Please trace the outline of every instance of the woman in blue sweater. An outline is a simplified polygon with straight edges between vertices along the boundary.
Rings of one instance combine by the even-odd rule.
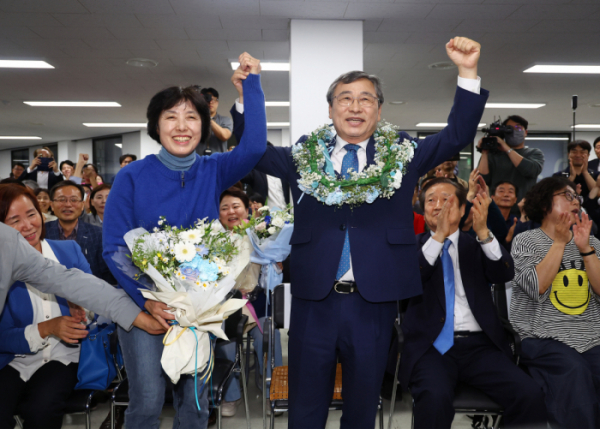
[[[160,216],[165,216],[169,224],[189,228],[199,218],[217,219],[220,194],[250,172],[266,151],[266,120],[263,94],[260,83],[260,62],[244,52],[240,57],[240,67],[233,77],[234,85],[243,79],[246,113],[256,117],[246,122],[252,129],[248,129],[235,151],[201,157],[195,153],[196,146],[210,136],[211,123],[208,106],[199,91],[194,88],[169,88],[155,95],[150,102],[147,113],[149,135],[163,146],[157,156],[151,155],[130,165],[117,176],[106,204],[103,224],[104,258],[121,287],[126,290],[136,303],[168,327],[166,321],[173,318],[165,304],[143,298],[138,288],[144,287],[122,271],[123,266],[114,260],[125,260],[126,246],[123,237],[129,230],[140,227],[150,230],[157,226]],[[164,401],[167,378],[162,369],[160,361],[163,348],[163,335],[153,336],[135,328],[128,332],[120,329],[119,334],[129,381],[129,406],[125,415],[125,424],[128,429],[150,429],[159,427],[159,418]],[[201,412],[196,406],[194,376],[184,376],[173,389],[175,410],[173,428],[200,429],[206,428],[208,417],[207,388],[199,396]]]
[[[0,315],[0,387],[0,428],[12,428],[15,424],[13,416],[19,411],[27,429],[59,429],[62,425],[66,401],[76,386],[80,348],[77,344],[79,340],[87,336],[85,325],[78,323],[86,318],[83,310],[73,310],[74,318],[68,303],[64,298],[51,294],[45,294],[22,282],[15,282],[7,295],[6,304]],[[53,260],[69,268],[77,268],[89,274],[91,270],[78,244],[73,241],[60,241],[44,240],[45,227],[41,210],[34,194],[25,186],[14,184],[0,185],[0,221],[20,232],[27,241],[46,258]]]

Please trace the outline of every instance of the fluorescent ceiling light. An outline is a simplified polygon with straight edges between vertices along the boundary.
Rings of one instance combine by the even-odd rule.
[[[47,69],[54,69],[53,66],[44,61],[35,61],[13,60],[0,60],[0,68],[24,68]]]
[[[415,124],[418,127],[439,128],[443,128],[447,126],[449,124],[445,123],[432,123],[423,122]],[[478,123],[478,128],[482,127],[486,125],[486,123]]]
[[[578,124],[574,126],[571,126],[571,128],[587,128],[600,129],[600,124]]]
[[[529,140],[540,140],[563,141],[567,141],[570,139],[567,137],[527,137],[524,139]]]
[[[265,104],[266,107],[285,107],[290,106],[290,102],[288,101],[266,101]]]
[[[115,146],[121,148],[122,148],[122,144],[120,143],[115,143]]]
[[[267,127],[288,127],[290,126],[290,122],[267,122]]]
[[[546,103],[487,103],[484,108],[512,108],[519,109],[517,108],[526,109],[536,109],[542,107],[546,105]]]
[[[290,71],[290,63],[270,62],[261,62],[260,64],[262,71]],[[240,64],[239,62],[231,62],[232,70],[236,70]]]
[[[53,102],[31,101],[26,101],[23,103],[31,106],[42,107],[121,107],[120,103],[112,102]]]
[[[146,128],[148,124],[144,123],[83,123],[84,126],[89,127],[110,127],[114,128],[116,127],[137,128]]]
[[[537,65],[523,71],[525,73],[550,73],[583,74],[600,74],[600,66],[584,65]]]
[[[0,140],[38,140],[42,139],[41,137],[33,136],[0,136]]]

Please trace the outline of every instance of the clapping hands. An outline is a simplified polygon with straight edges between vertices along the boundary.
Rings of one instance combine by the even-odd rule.
[[[592,221],[589,217],[587,213],[581,213],[581,219],[577,216],[574,223],[572,228],[574,240],[578,248],[581,253],[586,253],[590,251],[589,239],[591,232],[592,225]]]

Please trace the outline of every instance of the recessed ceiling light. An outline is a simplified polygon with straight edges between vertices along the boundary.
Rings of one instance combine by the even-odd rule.
[[[267,127],[288,127],[290,126],[290,122],[267,122]]]
[[[115,143],[115,146],[121,148],[122,148],[122,143]]]
[[[53,101],[49,102],[33,101],[26,101],[23,103],[31,106],[42,107],[121,107],[120,103],[112,102],[57,102]]]
[[[546,105],[546,103],[486,103],[485,108],[498,108],[531,109],[536,109],[542,107]]]
[[[578,124],[574,126],[571,126],[571,128],[585,128],[600,129],[600,124]]]
[[[445,61],[443,62],[439,62],[428,65],[429,70],[430,69],[441,70],[446,70],[453,69],[457,67],[453,62],[449,61]]]
[[[562,141],[567,141],[570,139],[567,137],[527,137],[524,139],[529,140],[543,140]]]
[[[34,61],[12,60],[0,60],[0,68],[23,68],[46,69],[54,69],[53,66],[44,61]]]
[[[579,74],[600,74],[600,66],[596,65],[595,66],[589,65],[537,65],[527,69],[522,72],[527,73],[556,73]]]
[[[152,68],[157,66],[158,62],[150,59],[140,58],[133,58],[126,61],[126,64],[131,66],[145,68]]]
[[[426,123],[421,122],[423,123],[417,123],[416,126],[419,127],[438,128],[443,128],[447,126],[449,124],[445,123]],[[482,127],[486,125],[486,123],[479,123],[478,126],[478,128]]]
[[[290,69],[290,63],[267,62],[261,62],[260,65],[263,71],[289,71]],[[232,60],[231,64],[232,70],[235,70],[239,67],[240,63],[238,62],[233,62]]]
[[[144,123],[83,123],[84,126],[89,127],[116,127],[137,128],[146,128],[148,124]]]
[[[266,107],[285,107],[290,106],[290,102],[288,101],[266,101],[265,104]]]
[[[0,136],[0,140],[38,140],[42,139],[41,137],[33,136]]]
[[[392,105],[401,105],[406,103],[402,101],[401,101],[390,101],[389,104]]]

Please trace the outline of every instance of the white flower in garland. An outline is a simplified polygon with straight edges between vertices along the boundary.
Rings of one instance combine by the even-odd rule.
[[[298,181],[299,189],[304,193],[311,195],[325,204],[341,206],[344,204],[357,205],[374,202],[377,198],[390,198],[401,185],[402,179],[407,170],[407,166],[414,156],[414,151],[417,146],[417,142],[406,139],[400,143],[397,127],[385,122],[380,122],[374,134],[375,144],[374,164],[368,166],[361,172],[351,172],[349,180],[341,180],[336,177],[327,150],[327,146],[331,141],[335,131],[333,126],[326,125],[315,130],[305,142],[296,144],[292,150],[292,155],[297,166],[300,177]]]

